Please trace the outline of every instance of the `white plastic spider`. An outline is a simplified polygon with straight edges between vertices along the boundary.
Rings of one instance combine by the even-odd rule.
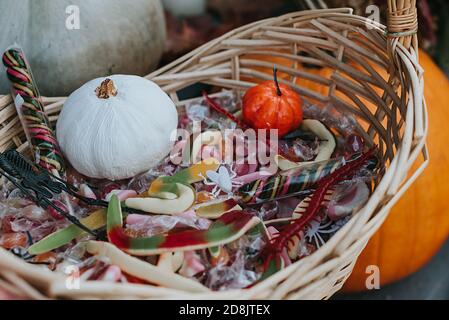
[[[206,177],[201,176],[205,185],[215,186],[211,192],[216,199],[222,191],[228,194],[228,195],[232,195],[233,186],[234,187],[243,185],[239,182],[232,181],[237,176],[236,172],[231,167],[228,172],[228,170],[225,166],[221,166],[217,172],[210,170],[206,171]]]
[[[321,218],[320,220],[315,219],[310,222],[307,228],[305,236],[310,242],[314,242],[317,248],[319,248],[324,245],[325,241],[322,236],[322,234],[330,234],[336,232],[341,226],[333,222],[335,221],[330,220],[327,222],[322,224]]]

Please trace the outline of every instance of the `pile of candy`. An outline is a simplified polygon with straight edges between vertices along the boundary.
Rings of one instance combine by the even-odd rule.
[[[2,184],[0,196],[0,246],[30,263],[42,265],[58,272],[64,272],[68,266],[79,268],[82,280],[91,281],[146,283],[195,292],[245,288],[251,286],[320,248],[365,204],[371,193],[379,170],[374,147],[370,148],[356,132],[353,119],[336,114],[332,106],[319,107],[300,100],[300,114],[288,110],[299,107],[291,88],[275,83],[266,83],[259,89],[269,101],[283,96],[283,112],[293,112],[286,121],[276,123],[284,130],[278,142],[266,137],[228,134],[226,129],[260,129],[257,119],[248,120],[254,110],[250,110],[242,116],[239,111],[245,103],[254,109],[257,92],[243,98],[232,92],[223,92],[212,98],[207,95],[187,103],[179,118],[179,128],[189,134],[174,144],[172,153],[153,169],[132,179],[114,182],[86,178],[64,164],[48,126],[40,129],[39,120],[30,112],[24,114],[24,122],[31,135],[31,143],[41,155],[39,166],[34,166],[13,152],[2,154],[0,158],[2,173],[10,182]],[[25,77],[19,55],[11,51],[4,60],[18,97],[32,96],[33,91],[31,77]],[[252,142],[272,155],[268,163],[264,157],[255,157],[251,147]],[[20,107],[40,112],[39,104],[25,98]],[[273,115],[264,114],[264,123],[271,123]],[[233,149],[229,158],[229,146]]]
[[[183,163],[174,164],[169,156],[157,167],[128,181],[113,182],[88,180],[69,168],[67,174],[68,182],[76,187],[81,195],[87,198],[109,201],[109,208],[95,210],[74,197],[70,199],[71,213],[90,229],[100,231],[107,227],[106,236],[99,232],[96,238],[67,221],[56,211],[51,208],[45,210],[30,201],[12,184],[4,184],[0,200],[0,245],[31,263],[47,265],[50,269],[63,271],[70,264],[78,267],[84,280],[149,283],[197,291],[207,287],[214,290],[243,288],[251,285],[297,260],[314,252],[345,224],[349,217],[366,202],[370,194],[375,173],[376,161],[371,151],[363,153],[365,147],[361,138],[353,133],[350,118],[332,118],[331,107],[322,109],[311,105],[304,109],[305,117],[313,117],[322,127],[336,126],[335,130],[328,129],[336,138],[329,159],[314,161],[327,142],[311,130],[300,129],[279,141],[288,159],[282,157],[283,162],[302,164],[290,169],[270,172],[258,164],[221,164],[212,157],[186,167]],[[215,130],[236,127],[233,123],[210,109],[206,100],[202,99],[189,103],[180,119],[180,128],[191,125],[192,121],[203,120],[202,135],[212,134]],[[216,102],[231,110],[235,109],[239,98],[226,91]],[[123,225],[120,200],[130,207],[154,213],[150,215],[132,213],[126,216]],[[101,254],[108,246],[115,246],[124,255]],[[207,144],[198,148],[212,155],[220,151],[215,146],[206,150]],[[130,266],[138,263],[141,273],[137,274]],[[170,275],[160,278],[157,273],[168,271]],[[135,197],[146,194],[154,197]]]

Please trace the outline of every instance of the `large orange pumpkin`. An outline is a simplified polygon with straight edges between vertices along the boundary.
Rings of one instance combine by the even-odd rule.
[[[449,192],[449,148],[446,144],[449,140],[449,127],[446,122],[449,118],[449,80],[425,52],[420,51],[420,62],[425,71],[425,94],[429,115],[429,129],[428,144],[431,162],[428,167],[391,211],[388,217],[381,228],[371,239],[359,258],[351,276],[345,284],[344,291],[349,292],[365,290],[365,282],[370,273],[366,272],[368,266],[375,265],[379,267],[381,285],[385,285],[403,278],[416,271],[430,260],[446,240],[449,234],[449,210],[445,200]],[[328,93],[326,88],[311,81],[301,79],[297,81],[303,86],[324,95]],[[325,68],[321,69],[310,69],[306,71],[329,78],[332,73],[332,69]],[[263,57],[261,60],[287,66],[289,62],[280,58]],[[259,69],[269,74],[270,69]]]

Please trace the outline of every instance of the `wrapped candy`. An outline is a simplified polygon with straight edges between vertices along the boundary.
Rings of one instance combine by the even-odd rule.
[[[57,253],[49,252],[47,253],[35,256],[31,259],[31,263],[40,265],[44,265],[48,267],[47,268],[51,270],[55,270],[57,263],[58,257]]]
[[[11,199],[0,203],[0,236],[10,233],[14,233],[23,234],[19,237],[24,239],[23,235],[24,235],[28,238],[27,243],[37,241],[52,232],[58,227],[63,225],[65,221],[56,221],[49,215],[47,211],[33,204],[30,204],[29,201],[18,202],[13,198],[9,198]]]
[[[210,99],[206,98],[202,99],[197,99],[186,105],[186,114],[189,120],[189,123],[186,127],[188,128],[193,121],[201,121],[205,128],[203,129],[220,129],[222,130],[235,127],[235,124],[225,117],[222,117],[221,114],[211,110]],[[230,112],[240,109],[239,102],[240,98],[230,91],[226,91],[213,96],[213,100]]]
[[[112,265],[108,263],[107,259],[96,259],[92,261],[92,265],[82,272],[81,277],[82,280],[89,281],[95,280],[113,283],[119,282],[123,279],[121,270],[118,266]]]
[[[215,267],[210,269],[207,276],[206,286],[214,290],[220,290],[239,289],[244,288],[248,286],[257,280],[260,276],[255,271],[246,269],[245,266],[246,261],[245,257],[243,253],[239,251],[236,255],[235,259],[231,265],[219,265]]]
[[[14,233],[5,233],[0,236],[0,246],[1,246],[6,249],[11,249],[17,247],[26,247],[28,243],[28,238],[25,233],[20,232],[16,232]]]
[[[289,224],[274,238],[269,242],[264,251],[264,273],[262,277],[264,279],[283,267],[282,260],[282,254],[284,250],[295,237],[299,237],[305,228],[318,218],[321,211],[322,205],[326,200],[326,197],[336,185],[345,179],[351,177],[369,162],[374,156],[375,149],[373,148],[358,157],[340,167],[318,182],[315,190],[309,201],[307,206],[299,218],[295,219]]]
[[[126,217],[127,230],[133,234],[143,236],[152,236],[157,234],[164,233],[177,227],[190,227],[199,230],[204,230],[208,228],[211,222],[206,219],[197,217],[194,215],[182,214],[184,215],[163,215],[147,216],[136,214],[131,214]]]
[[[351,214],[355,211],[361,208],[362,205],[367,201],[370,194],[370,191],[365,182],[361,181],[355,181],[357,182],[346,185],[339,186],[333,194],[331,199],[327,207],[327,214],[330,219],[334,221],[341,219]]]
[[[21,214],[27,219],[33,221],[41,222],[45,221],[49,219],[49,215],[46,210],[42,209],[42,208],[35,205],[28,205],[21,210]]]
[[[322,122],[330,128],[335,128],[342,136],[346,136],[354,133],[357,125],[357,120],[352,116],[347,113],[343,114],[336,109],[332,104],[328,104],[323,107],[312,104],[306,101],[303,106],[304,117],[317,120]]]
[[[91,212],[94,205],[73,201],[73,212],[83,225],[99,233],[107,226],[106,238],[94,238],[78,227],[52,218],[49,212],[24,199],[24,195],[5,183],[0,191],[0,242],[7,248],[36,258],[24,259],[31,263],[48,264],[62,272],[66,266],[75,265],[81,270],[82,279],[112,282],[148,283],[195,292],[247,288],[302,257],[309,255],[321,246],[348,221],[352,213],[365,203],[370,191],[368,186],[373,174],[371,158],[347,174],[341,174],[327,187],[324,198],[312,201],[318,209],[307,211],[314,193],[336,170],[357,159],[366,148],[365,141],[356,134],[350,118],[332,119],[330,108],[320,109],[308,104],[305,113],[309,120],[319,119],[335,137],[337,146],[328,149],[326,161],[316,160],[327,139],[306,127],[302,127],[280,140],[280,148],[299,166],[287,172],[279,166],[280,171],[270,170],[258,163],[249,162],[249,147],[245,141],[235,141],[235,154],[240,153],[246,161],[201,163],[188,167],[186,163],[176,164],[171,156],[167,156],[161,163],[147,172],[128,180],[114,182],[88,179],[67,170],[67,177],[83,196],[89,199],[111,201],[108,214],[104,209]],[[218,129],[236,128],[236,124],[221,115],[205,100],[194,99],[189,102],[180,118],[180,128],[189,128],[193,121],[202,121],[201,133],[211,136]],[[158,201],[166,209],[171,202],[178,202],[183,193],[182,185],[195,195],[186,208],[176,212],[171,208],[168,216],[149,209],[149,216],[129,211],[126,216],[120,212],[129,208],[125,199],[149,199]],[[235,111],[239,97],[233,93],[215,94],[213,101],[229,111]],[[215,157],[214,151],[224,151],[211,144],[200,144],[196,149],[200,154]]]
[[[122,274],[121,270],[118,266],[112,265],[111,265],[106,268],[106,270],[99,276],[98,280],[102,281],[116,283],[114,282],[119,282],[122,278]]]
[[[261,275],[257,269],[259,257],[266,240],[261,232],[254,232],[245,236],[234,242],[224,246],[228,256],[225,263],[214,264],[212,259],[211,264],[211,268],[207,270],[203,277],[203,281],[205,285],[213,290],[218,290],[239,289],[247,287],[259,279]]]
[[[266,221],[274,219],[278,214],[279,212],[279,203],[276,201],[271,201],[273,202],[269,202],[262,204],[262,206],[257,211],[257,215],[262,219],[260,220]]]
[[[63,257],[63,261],[64,261],[70,264],[79,264],[83,261],[87,251],[86,250],[86,243],[84,242],[80,242],[69,248],[64,252],[62,259]]]
[[[113,264],[111,262],[109,258],[105,256],[91,256],[88,254],[86,241],[82,241],[66,250],[61,256],[61,263],[58,264],[56,270],[62,273],[66,273],[66,269],[76,267],[79,271],[80,279],[84,281],[89,281],[96,280],[108,282],[120,282],[124,279],[120,268]],[[46,255],[45,253],[40,256]]]
[[[208,249],[207,259],[209,268],[201,275],[200,280],[208,287],[213,290],[242,289],[252,284],[259,279],[261,275],[260,262],[260,255],[264,247],[269,236],[268,230],[261,224],[260,228],[255,228],[237,240],[226,245]]]
[[[181,269],[179,270],[179,274],[181,275],[189,278],[194,276],[204,271],[206,267],[205,267],[200,258],[198,254],[193,251],[187,251],[185,252],[184,253],[184,260]]]
[[[208,107],[207,106],[196,103],[191,103],[193,104],[188,104],[186,107],[186,114],[190,121],[203,121],[210,118],[210,111]]]
[[[299,161],[310,161],[314,159],[318,152],[319,142],[317,138],[312,142],[308,142],[300,138],[296,138],[289,141],[283,140],[279,142],[279,147],[283,150],[284,154],[288,155],[290,160]]]

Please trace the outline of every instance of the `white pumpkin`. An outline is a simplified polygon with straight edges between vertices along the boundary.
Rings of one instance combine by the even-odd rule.
[[[94,178],[104,178],[112,180],[118,180],[132,177],[151,168],[160,162],[170,151],[172,144],[170,140],[171,134],[177,127],[178,119],[175,105],[167,95],[160,87],[151,81],[137,76],[123,75],[114,75],[107,78],[98,78],[90,81],[71,94],[65,102],[57,123],[57,139],[66,158],[77,171],[84,175]]]

